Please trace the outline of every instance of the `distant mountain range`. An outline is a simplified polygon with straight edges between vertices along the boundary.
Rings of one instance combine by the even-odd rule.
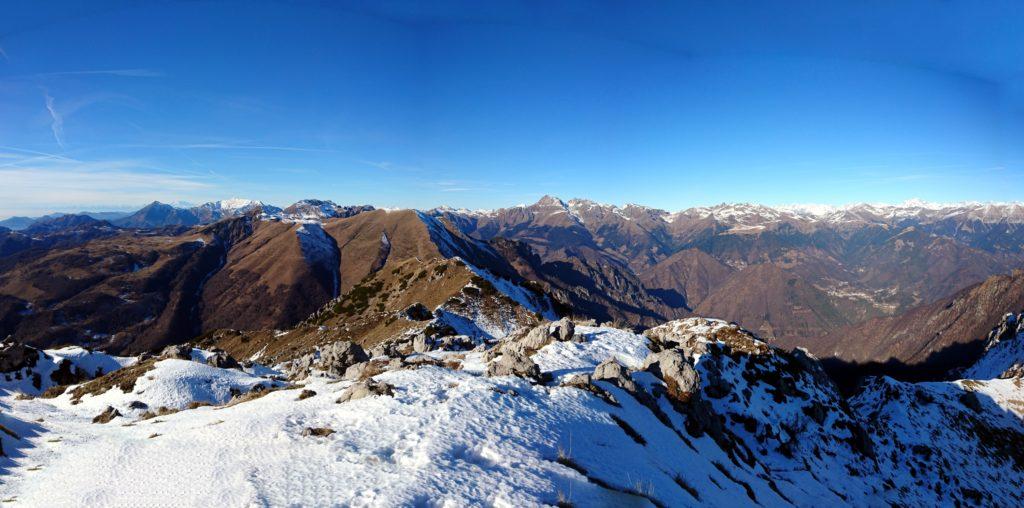
[[[0,221],[0,227],[16,231],[24,230],[36,223],[53,219],[68,215],[77,215],[90,217],[99,220],[113,221],[125,217],[132,212],[82,212],[74,213],[57,213],[36,217],[14,216]]]
[[[252,200],[232,199],[186,208],[155,202],[136,212],[108,220],[44,219],[21,231],[0,231],[0,295],[8,304],[0,309],[1,336],[10,333],[42,345],[95,340],[129,350],[145,349],[220,328],[283,328],[303,320],[333,298],[347,294],[365,277],[405,260],[460,257],[549,294],[561,312],[636,329],[695,314],[735,321],[777,346],[809,348],[815,355],[853,362],[926,362],[941,349],[982,340],[978,333],[1019,301],[1009,293],[985,300],[986,288],[1018,286],[993,282],[1024,266],[1024,204],[927,204],[771,207],[749,204],[726,204],[672,212],[636,205],[618,206],[546,196],[534,204],[484,211],[445,208],[395,211],[309,199],[281,208]],[[939,341],[927,334],[932,327],[915,324],[941,313],[940,307],[959,297],[964,309]],[[83,276],[73,289],[51,282],[70,270]]]

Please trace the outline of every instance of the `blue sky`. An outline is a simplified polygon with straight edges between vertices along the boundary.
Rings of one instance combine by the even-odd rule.
[[[672,210],[721,202],[802,203],[896,202],[912,198],[938,201],[1019,199],[1024,163],[1024,4],[1017,2],[466,2],[146,2],[89,1],[6,4],[0,27],[0,216],[64,211],[132,208],[153,200],[194,203],[240,195],[282,205],[307,197],[382,206],[491,208],[533,201],[544,194],[646,204]]]

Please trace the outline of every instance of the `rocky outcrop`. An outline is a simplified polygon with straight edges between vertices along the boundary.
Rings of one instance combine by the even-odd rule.
[[[206,363],[211,366],[219,368],[230,369],[240,369],[241,366],[233,357],[223,350],[216,349],[211,351],[212,354],[207,358]]]
[[[369,360],[369,356],[362,347],[349,341],[338,341],[322,348],[318,352],[305,355],[292,361],[286,369],[286,373],[293,379],[299,379],[304,378],[313,372],[318,371],[332,377],[343,377],[348,369],[355,364]]]
[[[7,340],[0,344],[0,372],[11,372],[34,366],[39,358],[39,350],[10,340]]]
[[[1019,314],[1007,313],[991,331],[986,339],[984,352],[975,364],[961,372],[961,377],[973,379],[1008,379],[1020,377],[1024,370],[1024,312]]]

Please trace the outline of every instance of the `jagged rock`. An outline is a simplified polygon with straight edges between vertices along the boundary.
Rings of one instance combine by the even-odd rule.
[[[241,367],[239,363],[225,351],[221,350],[214,350],[211,355],[207,358],[206,363],[211,366],[219,368],[230,369],[240,369]]]
[[[321,359],[318,361],[324,371],[336,371],[339,376],[345,373],[345,371],[350,365],[368,361],[370,358],[365,350],[357,344],[344,340],[330,345],[321,350]],[[340,371],[337,369],[341,367]]]
[[[9,340],[5,340],[0,346],[0,372],[11,372],[34,366],[38,359],[39,355],[39,351],[34,348]]]
[[[555,341],[567,341],[573,339],[575,328],[573,322],[564,318],[558,321],[539,325],[531,329],[521,336],[506,343],[492,351],[492,358],[510,350],[528,355]]]
[[[418,353],[422,353],[431,350],[432,343],[422,331],[413,338],[413,351]]]
[[[573,339],[575,334],[575,326],[573,322],[567,318],[563,318],[548,325],[548,334],[558,341],[565,342]]]
[[[541,376],[540,370],[536,363],[526,355],[515,351],[506,351],[502,356],[488,364],[487,371],[487,377],[507,376],[511,375],[530,379],[539,380]]]
[[[433,312],[428,309],[424,304],[417,302],[404,309],[402,312],[402,316],[413,321],[426,321],[434,318]]]
[[[170,359],[191,360],[192,347],[188,345],[171,345],[162,350],[159,356],[163,359]]]
[[[514,342],[523,350],[531,352],[540,349],[553,341],[553,337],[551,336],[547,325],[540,325],[530,330],[522,337]]]
[[[374,381],[373,379],[355,383],[347,388],[341,393],[337,403],[342,403],[367,397],[376,395],[393,396],[393,388],[390,384]]]
[[[330,376],[337,377],[344,376],[348,368],[355,364],[369,360],[369,356],[362,347],[349,341],[339,341],[324,347],[319,351],[319,357],[315,354],[308,354],[294,360],[286,370],[290,377],[294,379],[300,379],[309,375],[312,370],[319,370]]]
[[[591,384],[592,378],[590,374],[584,373],[574,374],[571,376],[567,377],[563,383],[564,386],[574,386],[579,387],[586,386]]]
[[[591,377],[593,381],[605,381],[610,382],[628,391],[633,392],[637,391],[637,385],[630,377],[627,369],[615,360],[610,358],[595,367],[595,369]]]
[[[92,423],[97,424],[104,424],[109,422],[115,418],[122,416],[120,412],[111,406],[108,406],[102,413],[93,418]]]
[[[368,356],[373,357],[399,357],[414,352],[414,344],[415,336],[403,336],[395,339],[380,343],[371,349]]]
[[[699,391],[699,376],[693,367],[680,351],[673,349],[650,354],[644,361],[643,369],[653,373],[665,382],[669,395],[681,402],[686,402]]]

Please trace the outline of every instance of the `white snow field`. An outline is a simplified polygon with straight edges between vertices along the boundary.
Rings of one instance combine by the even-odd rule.
[[[943,418],[966,411],[996,431],[1021,432],[1020,413],[1004,409],[1023,393],[1019,380],[914,384],[880,380],[847,407],[807,358],[773,349],[721,322],[696,318],[669,323],[650,338],[615,328],[578,326],[575,341],[547,343],[530,357],[545,375],[541,381],[511,376],[487,377],[484,353],[432,352],[407,358],[402,365],[372,377],[391,386],[391,393],[336,403],[353,381],[310,376],[300,386],[198,363],[208,356],[200,351],[193,360],[157,360],[127,393],[116,387],[97,395],[83,395],[76,404],[71,390],[55,398],[19,398],[20,385],[6,385],[0,400],[1,439],[7,458],[0,458],[0,499],[13,506],[589,506],[815,506],[944,505],[975,491],[985,494],[976,504],[1018,504],[1021,475],[1011,456],[979,449],[968,430],[947,427]],[[688,402],[668,396],[662,374],[641,370],[652,348],[684,349],[700,377],[699,390]],[[610,358],[629,369],[627,377],[566,385]],[[968,387],[986,397],[975,411],[958,401]],[[122,414],[105,423],[91,422],[110,405]],[[922,461],[925,454],[934,467],[910,473],[905,465]],[[921,408],[914,404],[916,391],[931,393],[932,402]],[[432,358],[462,363],[463,367],[414,363]],[[956,476],[967,491],[948,478],[939,494],[930,482]],[[151,412],[162,406],[180,411],[147,417],[141,403]],[[262,386],[262,396],[237,396]],[[299,400],[305,389],[316,393]],[[925,442],[929,451],[912,447]]]

